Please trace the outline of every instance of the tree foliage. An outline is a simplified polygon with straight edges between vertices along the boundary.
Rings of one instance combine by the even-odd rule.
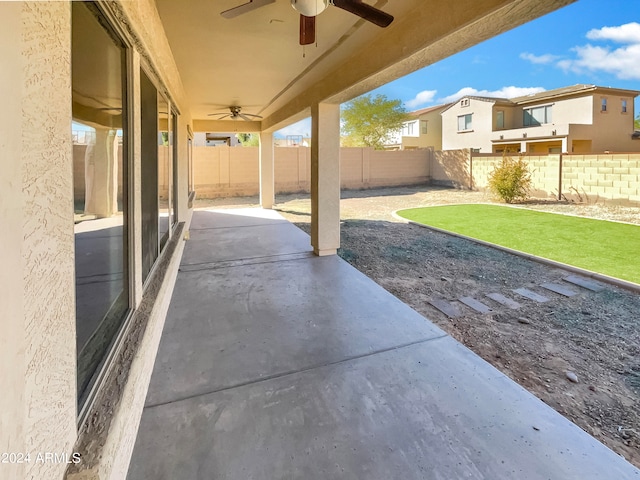
[[[243,147],[250,146],[259,146],[259,136],[255,134],[247,133],[237,133],[235,137],[239,140]]]
[[[640,130],[640,114],[635,118],[634,122],[634,126],[636,130]]]
[[[489,187],[492,192],[507,203],[512,203],[527,200],[532,183],[531,177],[527,163],[522,156],[515,159],[509,156],[505,155],[489,176]]]
[[[400,100],[390,100],[384,95],[373,96],[368,94],[356,98],[346,104],[342,111],[342,125],[343,145],[354,146],[367,146],[382,150],[390,136],[401,129],[403,122],[409,119],[406,110]]]

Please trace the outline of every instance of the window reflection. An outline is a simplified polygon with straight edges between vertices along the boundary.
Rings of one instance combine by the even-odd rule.
[[[160,248],[162,249],[168,239],[172,213],[171,204],[171,125],[171,116],[168,103],[163,95],[158,94],[158,194],[159,216],[159,228]]]
[[[125,50],[115,35],[104,28],[96,17],[97,11],[92,2],[72,2],[72,24],[73,154],[76,291],[76,338],[78,358],[78,395],[81,399],[99,365],[104,358],[127,312],[129,303],[128,290],[126,208],[126,141],[124,82]]]

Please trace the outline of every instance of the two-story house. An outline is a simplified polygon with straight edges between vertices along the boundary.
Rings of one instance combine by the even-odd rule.
[[[436,150],[442,150],[442,120],[441,113],[452,104],[442,104],[410,112],[409,115],[411,119],[403,123],[403,128],[390,138],[386,147],[389,149],[400,149],[405,150],[432,147]]]
[[[581,84],[510,99],[475,96],[465,96],[442,111],[442,150],[468,148],[481,153],[500,153],[505,151],[533,153],[582,153],[611,151],[624,152],[640,151],[640,141],[634,137],[634,98],[640,95],[640,91]]]

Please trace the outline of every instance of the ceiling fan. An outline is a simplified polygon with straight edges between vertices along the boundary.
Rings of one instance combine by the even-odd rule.
[[[365,3],[361,0],[290,0],[293,8],[300,13],[300,45],[307,45],[315,42],[315,17],[321,13],[330,5],[334,6],[349,12],[381,27],[386,27],[394,20],[393,16],[374,7]],[[229,19],[251,11],[261,7],[275,2],[277,0],[249,0],[248,2],[227,10],[220,12],[222,16]]]
[[[229,106],[229,113],[212,113],[207,116],[218,116],[218,120],[229,118],[232,120],[236,120],[241,119],[245,121],[254,121],[254,119],[260,119],[264,117],[258,115],[245,113],[241,113],[243,107],[237,106]]]

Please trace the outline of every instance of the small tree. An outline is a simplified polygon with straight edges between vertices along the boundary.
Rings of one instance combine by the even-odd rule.
[[[383,149],[386,141],[393,133],[401,130],[403,123],[409,118],[405,109],[400,100],[388,100],[385,95],[373,95],[368,94],[356,98],[346,104],[342,111],[342,132],[345,137],[342,145],[357,146],[368,146],[377,149]]]
[[[489,177],[489,188],[494,194],[507,203],[512,203],[527,200],[531,187],[531,177],[527,163],[521,155],[516,159],[504,154],[500,163],[494,168]]]
[[[635,118],[634,123],[634,127],[636,130],[640,130],[640,114]]]

